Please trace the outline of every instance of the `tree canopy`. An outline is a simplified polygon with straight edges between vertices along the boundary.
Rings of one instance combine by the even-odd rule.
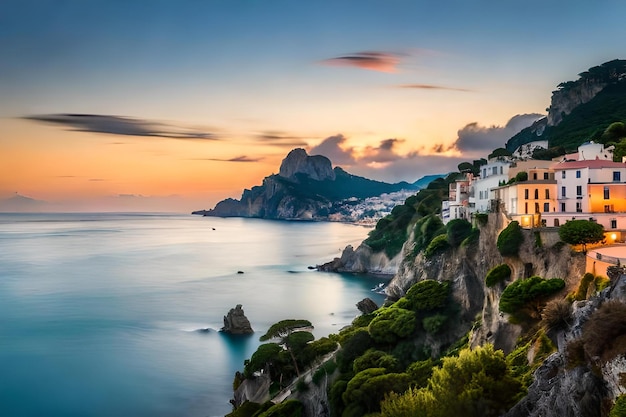
[[[591,244],[599,242],[604,239],[604,228],[602,225],[592,221],[586,220],[571,220],[560,226],[558,234],[561,240],[567,243],[575,245],[581,244],[584,253],[586,253],[586,248],[587,244]]]
[[[264,335],[260,337],[260,341],[266,341],[274,338],[278,338],[282,339],[297,330],[305,329],[310,328],[314,328],[311,322],[307,320],[301,319],[287,319],[276,323],[272,325]]]

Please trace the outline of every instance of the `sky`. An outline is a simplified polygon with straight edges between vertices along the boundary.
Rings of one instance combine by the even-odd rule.
[[[342,0],[306,2],[279,0],[1,0],[0,5],[0,200],[22,196],[37,200],[37,210],[68,211],[188,211],[210,208],[225,197],[239,198],[243,189],[261,184],[263,178],[277,172],[281,161],[293,147],[326,156],[350,173],[388,182],[414,181],[425,175],[454,171],[460,162],[484,157],[518,131],[546,113],[552,92],[560,82],[577,79],[580,72],[613,59],[624,59],[626,1],[600,0],[593,3],[555,0],[504,1]]]

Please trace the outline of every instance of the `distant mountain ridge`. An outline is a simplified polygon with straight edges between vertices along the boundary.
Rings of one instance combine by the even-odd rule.
[[[192,214],[222,217],[247,217],[273,219],[329,220],[342,209],[342,202],[349,199],[358,200],[406,190],[417,191],[439,176],[434,175],[420,179],[413,184],[402,182],[391,184],[353,175],[338,167],[333,168],[330,160],[322,155],[309,156],[304,149],[299,148],[291,151],[282,161],[279,173],[266,177],[261,185],[244,190],[240,200],[230,198],[220,201],[213,209],[196,211]]]

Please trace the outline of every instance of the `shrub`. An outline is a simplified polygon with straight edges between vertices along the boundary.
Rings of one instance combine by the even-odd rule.
[[[523,182],[528,180],[528,173],[524,171],[521,171],[517,173],[515,177],[515,182]]]
[[[446,235],[439,235],[434,238],[428,245],[424,252],[424,256],[427,258],[430,258],[439,253],[449,248],[449,244]]]
[[[492,287],[499,283],[509,279],[512,272],[508,264],[501,264],[494,267],[488,271],[485,280],[487,287]]]
[[[563,300],[555,300],[548,303],[542,313],[542,319],[544,323],[544,327],[549,331],[554,330],[559,330],[565,328],[570,324],[572,317],[572,310],[571,305],[567,300],[561,299]]]
[[[520,247],[523,241],[523,236],[521,228],[517,221],[512,221],[506,228],[501,231],[497,239],[497,248],[502,256],[517,256]]]
[[[468,236],[461,242],[461,246],[463,247],[467,247],[477,243],[479,239],[480,235],[480,230],[477,228],[473,228]]]
[[[435,236],[446,233],[446,229],[438,215],[431,214],[422,218],[423,219],[418,220],[414,228],[414,241],[415,245],[413,250],[415,255],[425,249]]]
[[[584,274],[579,283],[579,285],[574,295],[574,299],[577,301],[585,300],[587,297],[589,286],[594,280],[594,275],[588,272]]]
[[[518,280],[508,285],[502,294],[499,305],[500,310],[504,312],[512,315],[517,319],[523,319],[529,316],[532,318],[539,318],[541,307],[545,299],[564,288],[566,283],[561,279],[555,278],[546,280],[538,276],[533,276],[529,278]]]
[[[475,217],[479,225],[484,226],[488,223],[488,214],[486,213],[477,213],[476,212]]]
[[[356,359],[353,364],[353,372],[357,373],[370,368],[384,368],[388,371],[392,371],[396,370],[398,363],[397,359],[391,355],[382,351],[374,349],[370,349],[361,356]]]
[[[452,219],[446,226],[447,239],[450,246],[455,247],[459,246],[463,240],[469,236],[472,230],[472,225],[467,220],[463,219]]]
[[[609,414],[609,417],[625,417],[626,415],[626,395],[622,395],[618,397],[617,398]]]
[[[438,333],[443,327],[447,320],[447,316],[440,314],[435,314],[437,315],[430,316],[423,319],[422,324],[427,333],[434,335]]]
[[[558,233],[562,241],[574,245],[582,245],[582,249],[583,253],[586,253],[586,245],[599,242],[604,239],[604,228],[601,224],[587,220],[571,220],[560,226]]]
[[[589,358],[598,358],[605,362],[626,351],[626,304],[616,301],[607,301],[597,311],[593,313],[583,327],[582,339],[585,351]]]
[[[447,281],[441,282],[434,280],[423,280],[413,285],[407,292],[405,297],[408,303],[408,308],[415,311],[431,311],[445,306],[447,303],[450,291],[450,283]]]
[[[416,317],[413,311],[400,308],[382,308],[377,311],[377,315],[368,327],[369,332],[373,340],[380,343],[394,343],[399,339],[408,337],[415,331],[416,325]]]
[[[258,413],[258,417],[300,417],[304,415],[304,408],[303,404],[299,401],[295,400],[287,400],[283,402],[276,404],[266,411],[259,414]]]
[[[609,278],[602,276],[596,276],[594,279],[595,289],[596,287],[596,292],[600,292],[607,288],[610,284],[611,282]]]

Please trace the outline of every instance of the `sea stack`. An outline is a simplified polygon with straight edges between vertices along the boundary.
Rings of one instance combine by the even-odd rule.
[[[251,334],[254,332],[248,319],[245,315],[241,304],[237,304],[235,308],[231,309],[225,317],[224,315],[224,327],[220,331],[232,334]]]

